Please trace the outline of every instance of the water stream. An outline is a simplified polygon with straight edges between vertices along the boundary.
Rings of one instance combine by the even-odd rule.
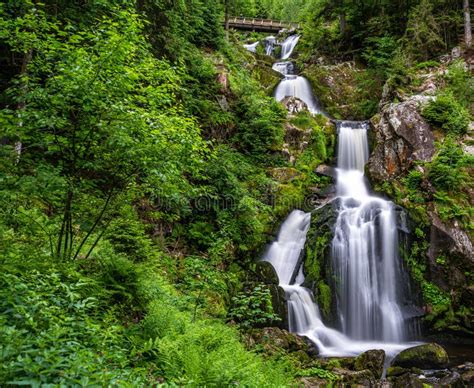
[[[321,356],[353,356],[370,349],[384,349],[389,360],[402,349],[416,345],[408,340],[407,318],[404,314],[402,292],[399,286],[406,281],[398,253],[398,234],[395,207],[393,203],[371,194],[364,173],[364,167],[369,156],[366,124],[362,122],[338,122],[338,155],[336,185],[338,212],[331,249],[331,264],[333,273],[336,278],[336,299],[339,323],[336,329],[327,326],[323,321],[318,307],[313,299],[312,292],[303,286],[304,278],[301,256],[312,214],[296,210],[291,213],[282,225],[276,240],[269,247],[263,258],[274,266],[279,278],[279,282],[286,294],[288,309],[289,330],[309,338],[317,345]],[[309,83],[304,77],[294,75],[294,65],[290,62],[276,62],[273,68],[286,76],[275,89],[275,98],[280,101],[290,95],[305,101],[311,113],[322,113],[321,109],[311,90]],[[296,36],[282,53],[282,60],[289,57],[298,40]]]

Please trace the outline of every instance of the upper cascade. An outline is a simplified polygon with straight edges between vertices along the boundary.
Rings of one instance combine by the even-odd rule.
[[[299,40],[300,36],[298,35],[290,35],[282,44],[281,55],[281,59],[283,60],[288,59],[291,55]]]

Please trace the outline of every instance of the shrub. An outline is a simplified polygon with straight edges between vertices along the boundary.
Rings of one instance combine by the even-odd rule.
[[[448,133],[459,134],[463,134],[467,131],[470,120],[470,114],[453,96],[453,94],[446,94],[438,95],[436,99],[430,102],[423,110],[422,114],[429,123],[444,130]]]
[[[259,325],[269,323],[280,320],[280,319],[273,311],[271,296],[270,291],[267,287],[262,284],[254,287],[253,289],[238,293],[237,295],[232,298],[232,306],[229,312],[229,316],[240,324],[240,326],[246,329]]]

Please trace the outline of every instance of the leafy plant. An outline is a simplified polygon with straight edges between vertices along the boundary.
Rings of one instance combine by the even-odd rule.
[[[281,319],[274,313],[273,308],[270,290],[264,285],[260,284],[251,289],[244,292],[241,292],[232,298],[232,304],[229,310],[229,317],[239,323],[242,328],[247,329],[264,324],[268,324],[272,322],[278,321]]]
[[[424,108],[422,113],[429,123],[444,130],[448,133],[455,134],[464,134],[467,130],[470,120],[470,113],[454,98],[451,93],[439,95]]]

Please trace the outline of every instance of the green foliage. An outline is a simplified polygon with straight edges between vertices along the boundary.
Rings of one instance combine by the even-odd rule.
[[[422,114],[430,124],[442,129],[448,133],[460,135],[466,133],[470,120],[470,115],[467,109],[462,106],[453,96],[454,95],[448,93],[439,95],[424,108]]]
[[[464,167],[468,166],[472,158],[465,155],[461,147],[457,145],[453,138],[449,137],[448,136],[442,144],[438,153],[430,165],[428,176],[431,182],[439,189],[450,191],[454,189],[458,189],[465,182],[468,177]]]
[[[147,368],[133,367],[126,341],[123,340],[125,329],[114,317],[114,308],[99,310],[100,303],[95,294],[90,295],[90,289],[95,286],[89,280],[82,278],[68,278],[55,271],[45,273],[33,272],[17,274],[3,270],[0,276],[0,383],[8,385],[20,385],[39,386],[45,384],[76,385],[106,385],[110,383],[126,386],[134,386],[144,384],[146,380]]]
[[[318,301],[318,304],[321,309],[325,317],[329,316],[331,309],[332,303],[332,295],[331,288],[322,280],[318,282],[318,293],[317,297]]]
[[[309,368],[301,370],[297,372],[298,375],[304,377],[309,377],[314,376],[333,382],[337,381],[339,379],[337,375],[330,371],[322,368],[316,367],[312,367],[314,368]]]
[[[457,101],[467,109],[472,109],[472,105],[474,104],[474,78],[466,68],[466,65],[463,61],[459,60],[449,66],[446,76],[448,85],[447,84],[448,89]]]
[[[409,17],[405,34],[403,40],[405,49],[413,58],[426,61],[441,51],[444,47],[444,43],[442,38],[440,29],[433,12],[433,4],[428,0],[423,0],[411,10]]]
[[[272,301],[270,291],[264,284],[259,284],[249,290],[239,293],[232,298],[232,304],[229,313],[229,317],[239,323],[242,328],[247,329],[261,325],[270,324],[281,319],[273,311]]]

